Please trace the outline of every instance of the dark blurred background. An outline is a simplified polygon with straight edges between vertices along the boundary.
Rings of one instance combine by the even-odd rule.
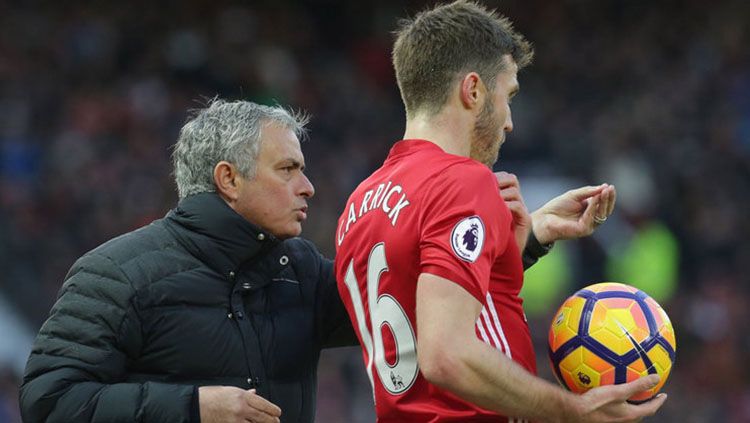
[[[317,189],[304,234],[332,258],[335,221],[351,189],[383,161],[391,144],[403,135],[404,115],[390,63],[390,49],[398,18],[413,15],[433,1],[264,1],[60,2],[0,1],[0,422],[18,422],[17,387],[33,337],[52,306],[64,275],[76,258],[104,241],[163,216],[177,201],[171,174],[170,149],[188,113],[213,96],[287,105],[311,112],[310,138],[303,145],[310,177]],[[543,377],[552,378],[544,351],[549,320],[565,296],[590,283],[613,280],[634,284],[655,297],[670,315],[678,336],[678,362],[665,389],[671,396],[653,422],[750,422],[750,338],[748,334],[750,203],[750,1],[510,0],[484,3],[508,15],[536,47],[536,62],[519,76],[522,91],[513,104],[515,130],[503,148],[497,168],[518,173],[530,209],[569,188],[585,184],[615,183],[619,193],[617,212],[591,239],[558,243],[552,254],[528,273],[524,293]],[[318,422],[373,422],[372,399],[358,347],[324,353],[319,376]]]

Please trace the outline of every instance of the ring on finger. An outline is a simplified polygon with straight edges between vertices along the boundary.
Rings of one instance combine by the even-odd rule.
[[[607,219],[607,217],[606,216],[602,218],[603,217],[599,217],[595,215],[594,215],[593,219],[596,224],[603,224]]]

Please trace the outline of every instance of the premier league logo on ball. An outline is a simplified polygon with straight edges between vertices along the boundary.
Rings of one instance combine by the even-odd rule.
[[[464,261],[473,262],[478,258],[482,250],[485,235],[483,221],[477,216],[471,216],[464,219],[457,223],[452,232],[451,239],[451,245],[455,254]]]

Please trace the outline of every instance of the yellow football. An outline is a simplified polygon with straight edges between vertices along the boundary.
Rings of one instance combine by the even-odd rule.
[[[660,376],[660,383],[652,389],[638,394],[629,399],[634,402],[645,401],[656,395],[666,381],[674,364],[676,352],[676,341],[673,327],[666,313],[659,304],[641,290],[621,283],[606,282],[591,285],[576,292],[563,303],[553,319],[549,333],[549,357],[554,373],[561,384],[572,392],[582,393],[597,386],[630,382],[640,377],[655,373]]]

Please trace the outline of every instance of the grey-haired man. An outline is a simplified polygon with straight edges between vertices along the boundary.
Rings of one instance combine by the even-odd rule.
[[[81,257],[69,271],[57,302],[35,341],[21,388],[21,408],[25,422],[132,422],[136,421],[205,422],[313,422],[315,414],[316,367],[322,347],[357,343],[340,300],[330,264],[309,241],[298,238],[314,188],[303,172],[305,164],[299,141],[306,120],[279,107],[270,107],[242,101],[233,102],[215,101],[200,111],[182,128],[173,156],[180,202],[166,217],[106,243]]]

